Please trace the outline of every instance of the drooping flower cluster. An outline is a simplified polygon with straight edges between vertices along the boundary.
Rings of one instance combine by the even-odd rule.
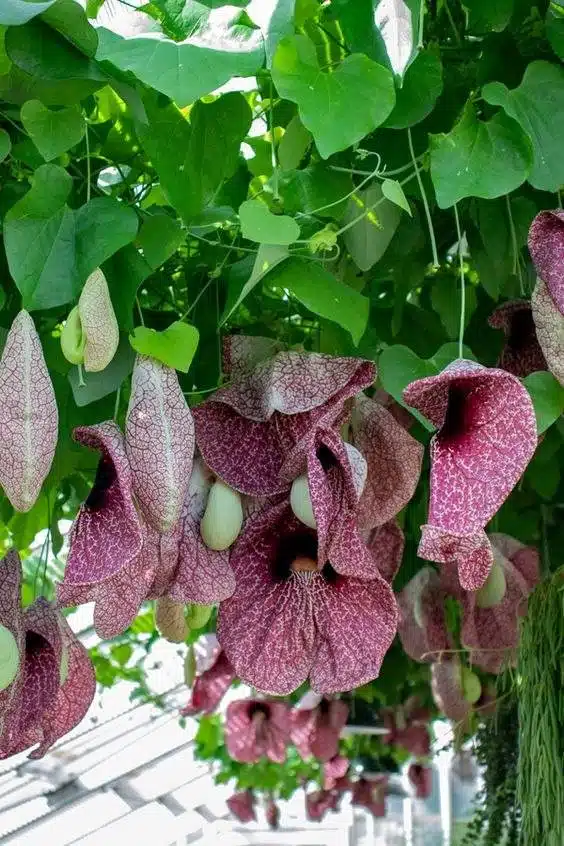
[[[544,211],[538,214],[531,225],[529,233],[529,250],[538,274],[538,278],[531,300],[533,317],[537,336],[549,369],[560,383],[564,386],[564,211],[559,209],[554,211]]]

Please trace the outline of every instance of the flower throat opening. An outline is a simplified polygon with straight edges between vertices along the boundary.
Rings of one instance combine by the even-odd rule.
[[[453,439],[463,434],[466,427],[465,415],[468,392],[466,389],[452,384],[449,389],[447,409],[443,426],[440,431],[440,437],[446,439]]]
[[[305,530],[291,533],[280,538],[273,564],[273,576],[276,582],[286,581],[293,572],[307,572],[318,573],[317,563],[318,545],[317,538],[314,532]],[[326,564],[319,573],[328,581],[335,581],[336,573],[330,564]]]
[[[97,511],[102,509],[105,504],[107,492],[115,480],[117,475],[113,462],[102,456],[97,468],[94,484],[85,502],[85,506],[92,511]]]

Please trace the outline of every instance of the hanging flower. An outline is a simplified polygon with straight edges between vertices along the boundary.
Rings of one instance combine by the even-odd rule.
[[[433,783],[433,768],[417,763],[411,763],[408,769],[408,779],[415,789],[415,794],[417,799],[426,799],[431,796]]]
[[[277,805],[271,797],[267,802],[265,809],[265,814],[266,820],[271,830],[277,830],[279,826],[280,815],[280,811]]]
[[[367,546],[371,553],[381,576],[391,585],[401,565],[405,543],[403,531],[395,519],[382,525],[361,533]]]
[[[231,813],[242,823],[247,823],[256,820],[255,803],[255,798],[252,790],[245,790],[234,794],[225,801]]]
[[[463,665],[457,657],[453,657],[431,664],[431,683],[433,696],[437,706],[447,718],[457,722],[465,720],[472,711],[472,706],[479,702],[481,694],[481,687],[479,679],[473,672]]]
[[[133,482],[122,433],[113,421],[74,430],[74,440],[101,452],[94,485],[85,503],[81,506],[71,531],[70,548],[63,581],[57,588],[58,603],[64,607],[94,601],[94,626],[101,638],[112,638],[124,631],[132,623],[144,599],[167,596],[176,603],[210,604],[221,601],[234,591],[234,579],[226,551],[220,552],[208,549],[200,538],[199,527],[212,477],[201,461],[194,462],[180,522],[173,533],[161,535],[145,523],[136,509],[132,489]]]
[[[286,756],[286,748],[290,739],[290,715],[289,706],[283,702],[271,700],[247,699],[232,702],[228,705],[226,713],[225,739],[228,752],[233,759],[246,763],[257,763],[263,755],[276,763],[284,763]]]
[[[418,757],[430,755],[430,742],[429,723],[431,715],[427,709],[421,707],[416,697],[410,697],[403,705],[392,709],[385,709],[382,714],[384,723],[389,733],[382,738],[384,743],[404,748],[413,755]]]
[[[369,779],[361,778],[352,784],[352,805],[366,808],[374,817],[378,818],[385,817],[386,813],[386,805],[385,801],[388,785],[388,776],[383,774]]]
[[[96,685],[94,671],[87,652],[70,628],[64,617],[45,598],[39,598],[30,606],[22,610],[20,603],[21,579],[21,566],[18,554],[11,550],[0,563],[0,624],[3,637],[3,662],[9,657],[12,670],[7,677],[3,676],[0,694],[0,758],[4,759],[39,744],[30,754],[30,758],[41,758],[54,743],[78,724],[86,713],[94,697]]]
[[[439,429],[431,442],[431,473],[428,524],[422,527],[422,536],[418,553],[421,557],[441,563],[456,563],[461,583],[466,590],[475,590],[484,583],[493,563],[492,550],[484,531],[485,526],[507,497],[523,473],[536,448],[537,438],[534,410],[528,392],[515,376],[499,369],[488,369],[472,361],[456,360],[439,374],[413,382],[404,391],[405,400],[429,419]]]
[[[58,413],[54,391],[34,322],[27,311],[22,310],[15,318],[8,334],[0,362],[0,484],[12,505],[17,511],[28,512],[36,501],[44,481],[51,467],[57,443],[58,427]]]
[[[497,366],[518,377],[523,378],[533,372],[547,370],[546,361],[538,341],[530,303],[525,300],[513,300],[504,303],[496,308],[488,320],[489,325],[504,332],[506,341],[499,358]]]
[[[393,639],[397,623],[397,609],[392,590],[375,568],[373,580],[363,580],[340,574],[336,563],[317,569],[317,540],[314,533],[296,519],[286,501],[253,515],[232,551],[231,565],[235,573],[236,587],[233,596],[221,604],[218,620],[218,638],[237,674],[242,680],[258,689],[283,695],[291,692],[309,677],[312,688],[319,693],[332,693],[351,689],[377,677],[384,656]],[[350,548],[349,569],[354,569],[356,556],[363,555],[362,551]]]
[[[350,782],[347,776],[350,764],[350,760],[341,755],[336,755],[323,764],[324,783],[323,785],[325,790],[337,789],[338,791],[343,792],[350,788]]]
[[[182,716],[192,716],[198,714],[209,714],[214,712],[235,678],[235,674],[225,654],[219,645],[216,636],[212,634],[206,634],[201,636],[195,644],[196,666],[196,678],[193,685],[189,702],[181,711]]]
[[[305,807],[307,819],[313,822],[321,822],[328,811],[337,811],[339,806],[340,796],[338,792],[331,790],[316,790],[305,794]]]
[[[337,756],[340,734],[346,723],[349,711],[348,706],[342,701],[335,699],[330,700],[313,694],[318,701],[310,707],[301,704],[291,712],[291,735],[292,741],[305,761],[311,755],[324,763]]]
[[[564,232],[564,210],[540,212],[532,222],[529,233],[529,250],[539,277],[531,299],[532,310],[538,339],[549,368],[560,383],[564,385]]]
[[[429,565],[420,569],[399,594],[398,601],[400,616],[398,632],[404,650],[413,660],[430,662],[438,660],[443,652],[452,650],[453,644],[446,627],[445,618],[445,607],[446,593],[441,584],[439,574]]]

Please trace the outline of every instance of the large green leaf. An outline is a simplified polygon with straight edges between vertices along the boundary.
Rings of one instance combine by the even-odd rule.
[[[354,343],[358,344],[366,328],[369,310],[369,303],[368,299],[333,276],[319,263],[296,258],[291,258],[275,267],[269,275],[269,284],[288,291],[300,302],[313,313],[339,324],[350,333]]]
[[[544,61],[534,61],[528,65],[520,85],[512,91],[500,82],[492,82],[483,87],[482,95],[488,103],[501,106],[510,117],[517,121],[532,142],[533,162],[529,178],[530,183],[537,189],[547,191],[557,191],[564,182],[564,158],[562,154],[562,140],[564,136],[564,68]]]
[[[49,308],[66,303],[73,299],[76,287],[74,214],[66,204],[72,185],[72,180],[66,171],[56,165],[46,164],[36,170],[30,191],[6,213],[4,225],[5,248],[11,275],[22,295],[23,306],[29,310]]]
[[[534,406],[537,423],[537,429],[539,435],[548,429],[564,412],[564,389],[550,372],[539,371],[529,374],[524,380],[524,384],[530,395]]]
[[[274,215],[264,203],[257,199],[251,199],[244,202],[239,209],[239,215],[241,226],[241,232],[244,238],[263,244],[280,245],[287,246],[293,243],[300,237],[300,227],[294,219],[286,215]]]
[[[15,26],[27,23],[31,19],[40,14],[46,10],[55,3],[55,0],[43,0],[43,2],[37,2],[37,0],[2,0],[2,4],[0,10],[0,25]]]
[[[10,152],[11,148],[11,140],[9,134],[4,129],[0,129],[0,163],[7,157]]]
[[[102,269],[108,282],[112,303],[120,328],[129,331],[133,330],[133,322],[132,313],[138,289],[151,273],[153,269],[149,262],[132,244],[127,244],[102,265]]]
[[[121,70],[133,72],[141,81],[170,97],[181,107],[218,88],[234,76],[250,76],[255,74],[264,61],[264,50],[260,33],[245,26],[236,26],[226,32],[218,30],[214,40],[205,42],[197,37],[178,43],[166,38],[153,35],[127,38],[103,28],[98,29],[99,41],[97,60],[110,62]]]
[[[144,326],[137,327],[130,339],[131,346],[140,354],[153,357],[170,367],[187,373],[196,351],[199,340],[198,330],[193,326],[182,321],[176,321],[160,333]]]
[[[328,8],[328,14],[332,14],[338,21],[339,28],[343,34],[343,40],[353,52],[363,53],[380,64],[391,67],[386,47],[380,31],[374,24],[374,0],[357,0],[353,3],[348,0],[333,0]]]
[[[164,213],[151,215],[144,220],[140,229],[136,242],[144,257],[154,271],[161,265],[171,256],[173,255],[183,241],[185,236],[180,221]]]
[[[90,404],[118,390],[132,371],[135,355],[127,337],[122,335],[115,355],[107,367],[103,371],[83,373],[83,385],[79,377],[78,368],[72,367],[68,375],[75,403],[80,407]]]
[[[317,162],[301,170],[295,170],[280,176],[279,181],[279,190],[284,203],[284,209],[292,214],[298,213],[336,219],[340,219],[346,208],[347,200],[342,200],[352,191],[353,186],[350,174],[334,170],[321,162]]]
[[[281,39],[292,34],[294,30],[294,8],[297,0],[252,0],[247,9],[248,14],[256,25],[260,27],[263,34],[267,67],[271,67],[273,57],[277,46]]]
[[[546,33],[553,50],[560,59],[564,61],[564,0],[551,0],[546,15]]]
[[[385,198],[380,184],[375,183],[365,190],[358,192],[349,200],[344,218],[344,223],[357,222],[346,231],[344,236],[346,245],[354,261],[361,270],[367,271],[383,256],[399,224],[401,217],[401,211],[398,205]]]
[[[92,200],[78,209],[75,215],[76,237],[76,268],[78,283],[82,284],[91,272],[112,256],[121,248],[133,241],[137,233],[138,219],[133,209],[109,197],[101,197]]]
[[[83,53],[90,58],[94,58],[97,49],[98,39],[96,30],[89,22],[86,14],[81,5],[74,0],[57,0],[47,11],[42,14],[42,21],[46,22],[51,28],[55,29]]]
[[[46,107],[38,100],[29,100],[21,108],[21,120],[26,130],[45,161],[50,161],[80,142],[85,133],[85,122],[79,109],[72,106],[55,111]]]
[[[287,126],[283,135],[278,145],[278,160],[282,170],[291,170],[298,168],[312,141],[311,133],[304,127],[298,115],[295,114]]]
[[[272,76],[279,94],[297,104],[302,122],[312,133],[321,156],[325,158],[355,143],[384,122],[394,106],[395,96],[393,77],[389,70],[361,54],[350,54],[332,73],[320,70],[314,44],[306,36],[295,36],[282,39],[273,58]]]
[[[438,51],[433,49],[429,49],[419,53],[407,70],[403,78],[402,85],[396,90],[396,103],[393,110],[386,120],[384,126],[388,128],[401,129],[418,123],[430,114],[443,88],[442,65]]]
[[[517,123],[501,112],[486,122],[480,121],[472,104],[468,102],[460,120],[449,134],[432,135],[430,139],[431,157],[431,174],[439,207],[446,208],[466,197],[473,196],[491,199],[511,192],[527,179],[532,163],[532,150],[530,142]]]
[[[278,245],[260,244],[250,275],[247,270],[248,260],[244,259],[241,263],[241,268],[234,267],[230,275],[227,300],[220,324],[223,325],[248,295],[265,276],[275,267],[287,258],[289,254],[287,247]],[[246,272],[241,279],[241,274],[233,271],[243,270],[244,265]]]
[[[509,22],[513,12],[514,0],[464,0],[463,4],[469,12],[468,27],[471,32],[477,34],[483,34],[489,32],[500,32],[505,29]]]

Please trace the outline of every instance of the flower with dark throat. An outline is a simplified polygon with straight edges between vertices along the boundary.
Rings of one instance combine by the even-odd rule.
[[[346,723],[349,711],[347,704],[337,699],[328,699],[309,692],[292,712],[291,735],[292,741],[304,760],[312,756],[323,762],[333,759],[338,753],[340,734]]]
[[[198,714],[209,714],[214,712],[235,678],[235,673],[224,652],[219,645],[215,634],[205,634],[200,637],[196,643],[194,648],[196,660],[196,677],[193,685],[189,702],[181,711],[182,716],[192,716]]]
[[[537,431],[534,411],[528,391],[515,376],[502,370],[486,368],[472,361],[457,360],[436,376],[424,378],[411,383],[404,391],[404,400],[427,417],[438,430],[431,442],[431,469],[428,523],[424,525],[418,553],[422,558],[457,566],[461,586],[474,591],[483,585],[493,564],[493,553],[484,528],[508,496],[528,465],[537,445]]]
[[[532,311],[538,339],[550,370],[558,381],[564,386],[564,210],[560,209],[552,211],[544,211],[538,214],[531,224],[528,241],[529,251],[539,276],[531,299]]]
[[[373,579],[364,580],[341,574],[336,564],[327,564],[320,570],[317,564],[317,537],[294,516],[286,501],[263,509],[251,517],[232,551],[231,564],[235,574],[236,586],[233,596],[221,604],[218,619],[218,638],[239,678],[260,690],[282,695],[290,693],[309,677],[314,692],[331,693],[352,689],[378,676],[382,660],[394,637],[397,624],[397,606],[390,586],[375,569]],[[348,551],[354,565],[354,555],[362,554],[353,548]]]
[[[329,810],[336,812],[339,808],[339,804],[341,796],[338,791],[321,789],[305,794],[305,806],[307,819],[313,822],[321,822]]]
[[[414,762],[409,765],[407,776],[410,782],[415,789],[415,795],[417,799],[425,799],[429,798],[432,792],[433,780],[433,768]]]
[[[430,754],[431,741],[429,727],[431,716],[429,709],[421,707],[416,697],[410,697],[404,704],[393,708],[385,709],[382,713],[383,719],[388,732],[382,739],[384,743],[405,749],[412,755],[418,757],[426,756]]]
[[[547,370],[547,364],[538,340],[530,302],[525,300],[511,300],[497,307],[488,319],[489,325],[504,332],[506,340],[500,355],[497,366],[513,374],[518,377],[523,378],[533,372]]]
[[[92,702],[96,687],[95,674],[87,651],[74,634],[62,614],[45,599],[40,598],[23,610],[20,603],[21,577],[21,563],[17,553],[11,550],[0,563],[0,631],[2,635],[2,683],[0,687],[0,758],[7,758],[39,744],[30,754],[30,758],[41,758],[56,741],[80,723]]]
[[[386,813],[386,804],[385,799],[388,787],[388,775],[383,774],[368,778],[362,777],[352,784],[352,802],[353,806],[365,807],[375,818],[385,817]]]
[[[253,792],[250,790],[246,790],[234,794],[225,801],[231,813],[242,823],[247,823],[256,820],[255,806],[256,802]]]
[[[255,763],[265,756],[275,763],[284,763],[286,756],[286,748],[290,739],[290,708],[285,702],[270,700],[246,699],[232,702],[227,706],[225,728],[225,740],[228,752],[233,759],[246,763]]]

